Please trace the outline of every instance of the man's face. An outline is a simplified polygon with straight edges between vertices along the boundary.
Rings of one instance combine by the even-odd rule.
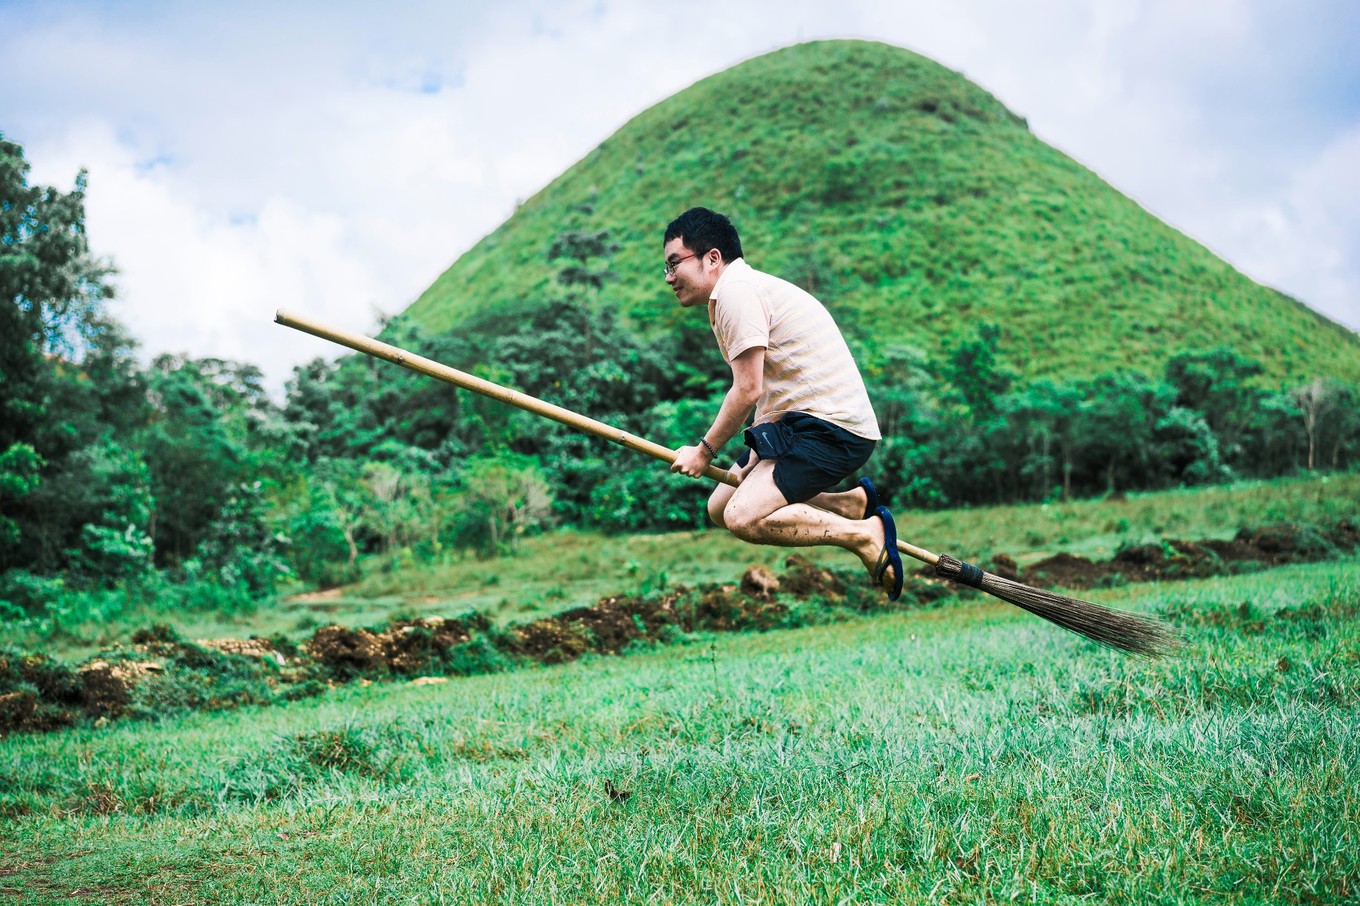
[[[683,307],[707,305],[721,270],[721,256],[715,249],[703,255],[697,255],[683,244],[683,237],[675,237],[664,245],[665,263],[672,267],[665,280]]]

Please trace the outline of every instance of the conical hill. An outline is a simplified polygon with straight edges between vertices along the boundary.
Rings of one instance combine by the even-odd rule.
[[[547,252],[555,236],[569,229],[606,230],[621,247],[608,264],[619,278],[603,291],[642,331],[673,329],[678,318],[702,321],[702,315],[679,310],[661,278],[661,235],[666,222],[687,207],[701,204],[729,214],[740,229],[749,263],[812,289],[831,308],[865,366],[877,368],[895,347],[915,347],[930,355],[987,321],[1002,328],[1002,359],[1024,377],[1081,377],[1128,366],[1158,376],[1171,354],[1225,345],[1261,362],[1271,385],[1325,375],[1360,384],[1360,337],[1279,292],[1260,286],[1102,181],[1096,174],[1033,136],[1023,120],[964,77],[912,52],[879,43],[844,40],[799,45],[758,57],[701,81],[639,115],[518,209],[505,223],[461,257],[401,316],[434,330],[451,330],[470,318],[562,296]]]

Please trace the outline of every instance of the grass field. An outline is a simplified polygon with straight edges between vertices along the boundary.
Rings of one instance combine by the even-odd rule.
[[[121,724],[0,740],[0,903],[540,903],[967,902],[1340,903],[1360,900],[1360,802],[1353,767],[1360,762],[1360,562],[1353,559],[1202,581],[1090,591],[1093,600],[1173,619],[1189,638],[1182,658],[1145,663],[1105,651],[982,596],[808,629],[708,637],[626,656],[428,684],[350,686],[284,707],[205,714],[159,724]],[[979,550],[1007,524],[1040,535],[1034,546],[1048,547],[1059,527],[1003,513],[986,529],[970,514],[956,526],[958,544]],[[1144,504],[1151,520],[1176,526],[1177,495]],[[1295,507],[1352,507],[1356,497],[1298,494]],[[1075,532],[1104,520],[1095,504],[1060,519]],[[1129,500],[1129,532],[1138,531],[1140,500]]]

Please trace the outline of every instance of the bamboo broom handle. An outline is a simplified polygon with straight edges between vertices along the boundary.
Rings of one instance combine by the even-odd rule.
[[[558,422],[605,440],[672,464],[676,454],[670,449],[567,409],[502,386],[372,338],[327,326],[312,319],[278,310],[274,319],[278,323],[392,363]],[[939,562],[939,555],[898,540],[898,550],[918,560],[933,565]],[[711,465],[704,472],[704,477],[735,487],[739,486],[739,478],[727,470]]]

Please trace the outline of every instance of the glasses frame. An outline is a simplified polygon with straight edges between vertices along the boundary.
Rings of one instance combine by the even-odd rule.
[[[701,253],[692,253],[692,254],[678,258],[673,261],[668,261],[663,264],[663,276],[669,278],[674,274],[679,264],[686,260],[693,258],[701,257]]]

